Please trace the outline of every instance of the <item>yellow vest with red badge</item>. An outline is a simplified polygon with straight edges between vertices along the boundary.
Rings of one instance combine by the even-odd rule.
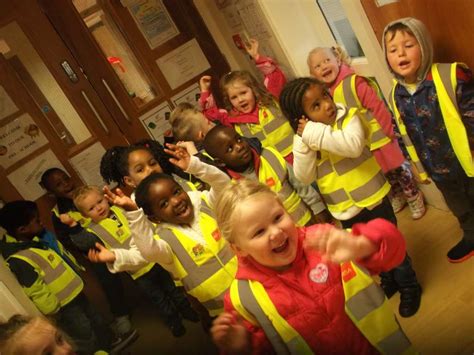
[[[373,280],[368,271],[351,262],[341,263],[341,275],[344,291],[346,313],[369,342],[379,351],[383,354],[416,354],[409,340],[400,327],[382,290]],[[251,323],[262,328],[277,354],[313,354],[312,350],[305,340],[279,313],[262,284],[258,281],[246,280],[235,280],[232,284],[230,290],[230,296],[232,304],[239,314]]]
[[[234,129],[242,136],[249,138],[258,138],[263,147],[274,147],[284,158],[292,152],[294,131],[276,103],[275,103],[269,107],[261,106],[260,105],[258,114],[259,122],[258,124],[245,123],[238,123],[234,124]]]
[[[202,195],[199,217],[199,223],[206,245],[197,242],[176,228],[161,227],[158,225],[155,231],[155,238],[165,240],[170,246],[173,251],[174,262],[177,273],[172,275],[180,279],[187,293],[196,298],[209,312],[213,316],[217,315],[223,311],[223,299],[226,292],[234,278],[237,271],[237,259],[226,240],[222,238],[212,211],[204,195]]]
[[[470,177],[474,177],[474,165],[466,129],[462,121],[456,99],[457,79],[456,72],[457,66],[468,68],[464,63],[434,63],[431,68],[432,75],[441,111],[448,135],[455,154],[466,174]],[[396,81],[390,95],[392,108],[394,113],[395,119],[412,162],[417,169],[422,180],[428,179],[428,175],[424,169],[413,144],[407,133],[406,127],[403,122],[395,100],[395,89],[398,84]]]

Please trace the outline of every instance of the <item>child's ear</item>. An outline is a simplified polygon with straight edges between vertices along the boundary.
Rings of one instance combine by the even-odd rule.
[[[231,248],[237,256],[245,257],[249,254],[248,253],[244,251],[238,246],[234,243],[229,243]]]
[[[128,176],[125,176],[123,179],[125,184],[130,187],[134,189],[136,188],[136,186],[132,178]]]
[[[150,221],[156,224],[159,224],[161,222],[158,216],[154,215],[151,215],[147,216]]]

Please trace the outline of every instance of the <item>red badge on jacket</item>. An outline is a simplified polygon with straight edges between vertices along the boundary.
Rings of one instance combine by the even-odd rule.
[[[219,241],[221,239],[221,235],[219,229],[215,229],[217,230],[214,230],[211,234],[213,238],[217,241]]]
[[[276,184],[274,179],[272,178],[274,177],[269,177],[271,178],[266,179],[266,184],[268,187],[272,187],[276,185],[274,184]]]
[[[349,281],[356,276],[356,273],[350,262],[346,262],[342,264],[341,263],[341,268],[342,278],[344,282],[348,282]]]

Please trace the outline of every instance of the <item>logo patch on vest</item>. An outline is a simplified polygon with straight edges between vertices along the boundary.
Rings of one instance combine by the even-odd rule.
[[[327,265],[322,263],[318,263],[311,271],[310,269],[309,276],[310,280],[316,283],[324,283],[327,281],[328,275],[328,269]]]
[[[122,229],[118,229],[116,232],[117,236],[120,237],[124,234],[124,231]]]
[[[342,264],[341,265],[341,270],[342,278],[344,282],[348,282],[349,281],[356,276],[356,273],[354,269],[351,264],[352,263],[347,262]]]
[[[197,257],[203,254],[204,253],[204,249],[203,245],[199,244],[195,245],[192,249],[193,254]]]
[[[49,254],[48,256],[48,260],[51,262],[55,261],[54,260],[54,255],[53,254]]]
[[[274,184],[276,184],[274,179],[272,178],[274,177],[271,177],[265,180],[267,181],[265,182],[268,187],[272,187],[276,185]]]
[[[221,239],[221,235],[219,229],[215,229],[217,230],[214,230],[211,234],[213,238],[217,241],[219,241]]]

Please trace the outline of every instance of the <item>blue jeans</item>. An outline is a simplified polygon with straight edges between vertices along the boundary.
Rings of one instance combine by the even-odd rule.
[[[99,350],[109,351],[112,335],[110,331],[105,324],[101,316],[92,307],[83,293],[81,292],[75,299],[60,309],[55,317],[58,326],[72,338],[77,348],[78,354],[92,354]]]
[[[167,271],[157,264],[156,263],[152,269],[142,276],[135,280],[139,286],[151,300],[156,307],[163,321],[169,326],[171,326],[181,322],[181,318],[180,311],[186,311],[191,306],[187,298],[182,289],[177,287]]]
[[[397,221],[388,197],[385,197],[380,204],[371,210],[363,209],[359,214],[348,220],[341,221],[343,228],[351,228],[354,223],[366,223],[373,219],[380,218],[386,219],[395,225],[397,225]],[[383,279],[387,279],[394,280],[397,284],[399,288],[404,288],[415,287],[419,285],[417,280],[415,271],[413,270],[410,257],[406,254],[404,259],[400,265],[389,271],[380,273],[380,277]]]

